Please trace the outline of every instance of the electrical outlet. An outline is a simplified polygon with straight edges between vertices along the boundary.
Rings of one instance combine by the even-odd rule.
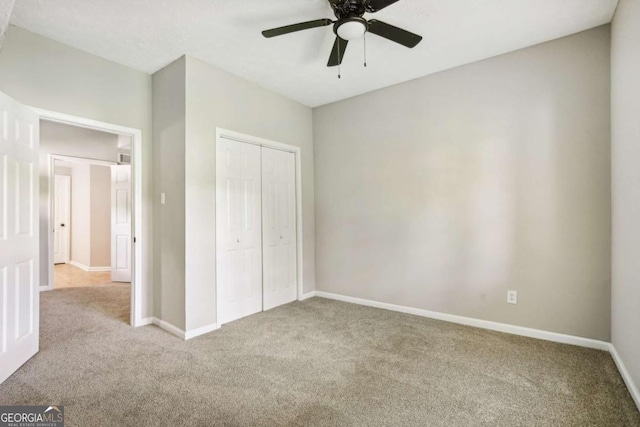
[[[165,193],[161,193],[160,198],[161,204],[164,205],[166,201]]]
[[[507,293],[507,303],[512,304],[517,304],[517,291],[512,290],[508,290]]]

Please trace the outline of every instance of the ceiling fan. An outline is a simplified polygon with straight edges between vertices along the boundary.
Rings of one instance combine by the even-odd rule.
[[[322,19],[295,24],[263,31],[263,36],[269,38],[308,29],[333,25],[333,30],[336,35],[336,39],[327,65],[328,67],[337,66],[341,64],[349,41],[362,37],[367,32],[374,34],[410,48],[414,47],[422,40],[421,36],[378,20],[368,20],[362,17],[366,13],[375,13],[400,0],[328,0],[338,20]]]

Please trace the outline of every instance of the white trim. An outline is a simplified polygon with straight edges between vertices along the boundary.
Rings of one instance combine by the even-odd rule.
[[[73,260],[72,260],[67,263],[88,272],[100,272],[111,271],[111,267],[110,266],[104,267],[90,267]]]
[[[470,326],[517,335],[561,343],[607,351],[609,350],[609,343],[603,341],[546,331],[490,321],[443,313],[375,301],[319,291],[316,291],[316,296],[351,303],[378,308],[435,319]]]
[[[609,351],[629,391],[639,411],[640,409],[640,391],[634,381],[626,367],[623,362],[614,345],[611,343],[609,346]]]
[[[148,317],[140,320],[140,322],[138,326],[144,326],[153,324],[153,317]]]
[[[221,138],[252,144],[294,153],[295,157],[296,181],[296,213],[297,273],[297,300],[303,300],[303,229],[302,218],[302,167],[301,148],[266,139],[245,134],[221,128],[216,128],[216,148],[217,146],[217,141]],[[216,306],[216,318],[220,310]],[[217,294],[217,286],[216,288],[216,296]],[[217,302],[220,299],[216,298]]]
[[[54,154],[49,154],[50,162],[50,166],[52,161],[58,160],[60,161],[78,163],[95,165],[102,166],[108,166],[117,165],[117,162],[108,161],[96,159],[79,157],[63,155]]]
[[[303,301],[307,299],[312,298],[316,296],[318,296],[317,295],[316,291],[313,291],[306,293],[302,295],[299,299],[299,301]]]
[[[112,270],[113,269],[109,266],[106,266],[102,267],[89,267],[89,271],[92,272],[108,272]]]
[[[143,273],[145,260],[143,256],[143,250],[144,240],[142,236],[142,161],[142,134],[141,130],[71,115],[38,108],[30,107],[41,119],[120,135],[127,135],[132,137],[132,159],[133,189],[134,195],[133,212],[134,218],[132,236],[136,242],[133,251],[134,256],[131,299],[131,307],[130,324],[135,327],[141,326],[142,318],[142,288],[147,288],[143,280]],[[48,287],[54,287],[52,278]],[[48,230],[50,235],[52,230]]]
[[[185,331],[167,322],[162,320],[155,317],[152,318],[152,323],[160,328],[177,336],[184,340],[185,338]]]
[[[72,260],[71,259],[68,263],[68,264],[76,267],[83,270],[84,271],[89,271],[89,267],[76,261]]]
[[[162,320],[155,317],[149,317],[141,320],[141,326],[146,325],[153,324],[159,327],[164,330],[173,334],[184,340],[189,340],[199,336],[216,330],[220,328],[217,324],[212,324],[208,325],[185,332],[185,331],[168,322]]]
[[[197,337],[216,330],[220,328],[216,323],[208,325],[188,331],[185,332],[185,336],[184,339],[187,340]]]

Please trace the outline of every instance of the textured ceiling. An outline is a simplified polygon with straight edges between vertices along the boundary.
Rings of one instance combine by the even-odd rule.
[[[363,68],[363,44],[361,39],[351,43],[345,55],[340,81],[335,68],[327,68],[326,64],[334,39],[331,27],[319,28],[265,40],[260,33],[264,29],[320,18],[334,18],[327,0],[20,0],[16,3],[11,23],[18,26],[96,55],[151,74],[184,54],[191,55],[309,106],[315,107],[454,67],[561,37],[610,22],[618,0],[403,0],[374,15],[368,15],[424,36],[422,43],[412,50],[372,35],[367,36],[368,68]]]

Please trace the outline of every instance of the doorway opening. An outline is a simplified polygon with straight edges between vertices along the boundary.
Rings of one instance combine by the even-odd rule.
[[[105,286],[125,286],[130,288],[130,308],[129,323],[134,327],[146,324],[141,315],[142,299],[142,256],[141,243],[136,234],[136,230],[141,230],[141,132],[138,130],[43,110],[36,110],[40,117],[40,238],[41,291],[66,288]]]
[[[50,155],[49,182],[53,184],[50,195],[53,205],[51,222],[53,245],[53,288],[87,287],[131,282],[131,270],[132,260],[130,248],[132,231],[131,216],[131,165],[126,163],[56,155]],[[43,148],[47,149],[51,142],[48,138],[47,127],[41,127],[41,136]],[[118,144],[117,150],[120,158],[123,150],[131,150]]]

